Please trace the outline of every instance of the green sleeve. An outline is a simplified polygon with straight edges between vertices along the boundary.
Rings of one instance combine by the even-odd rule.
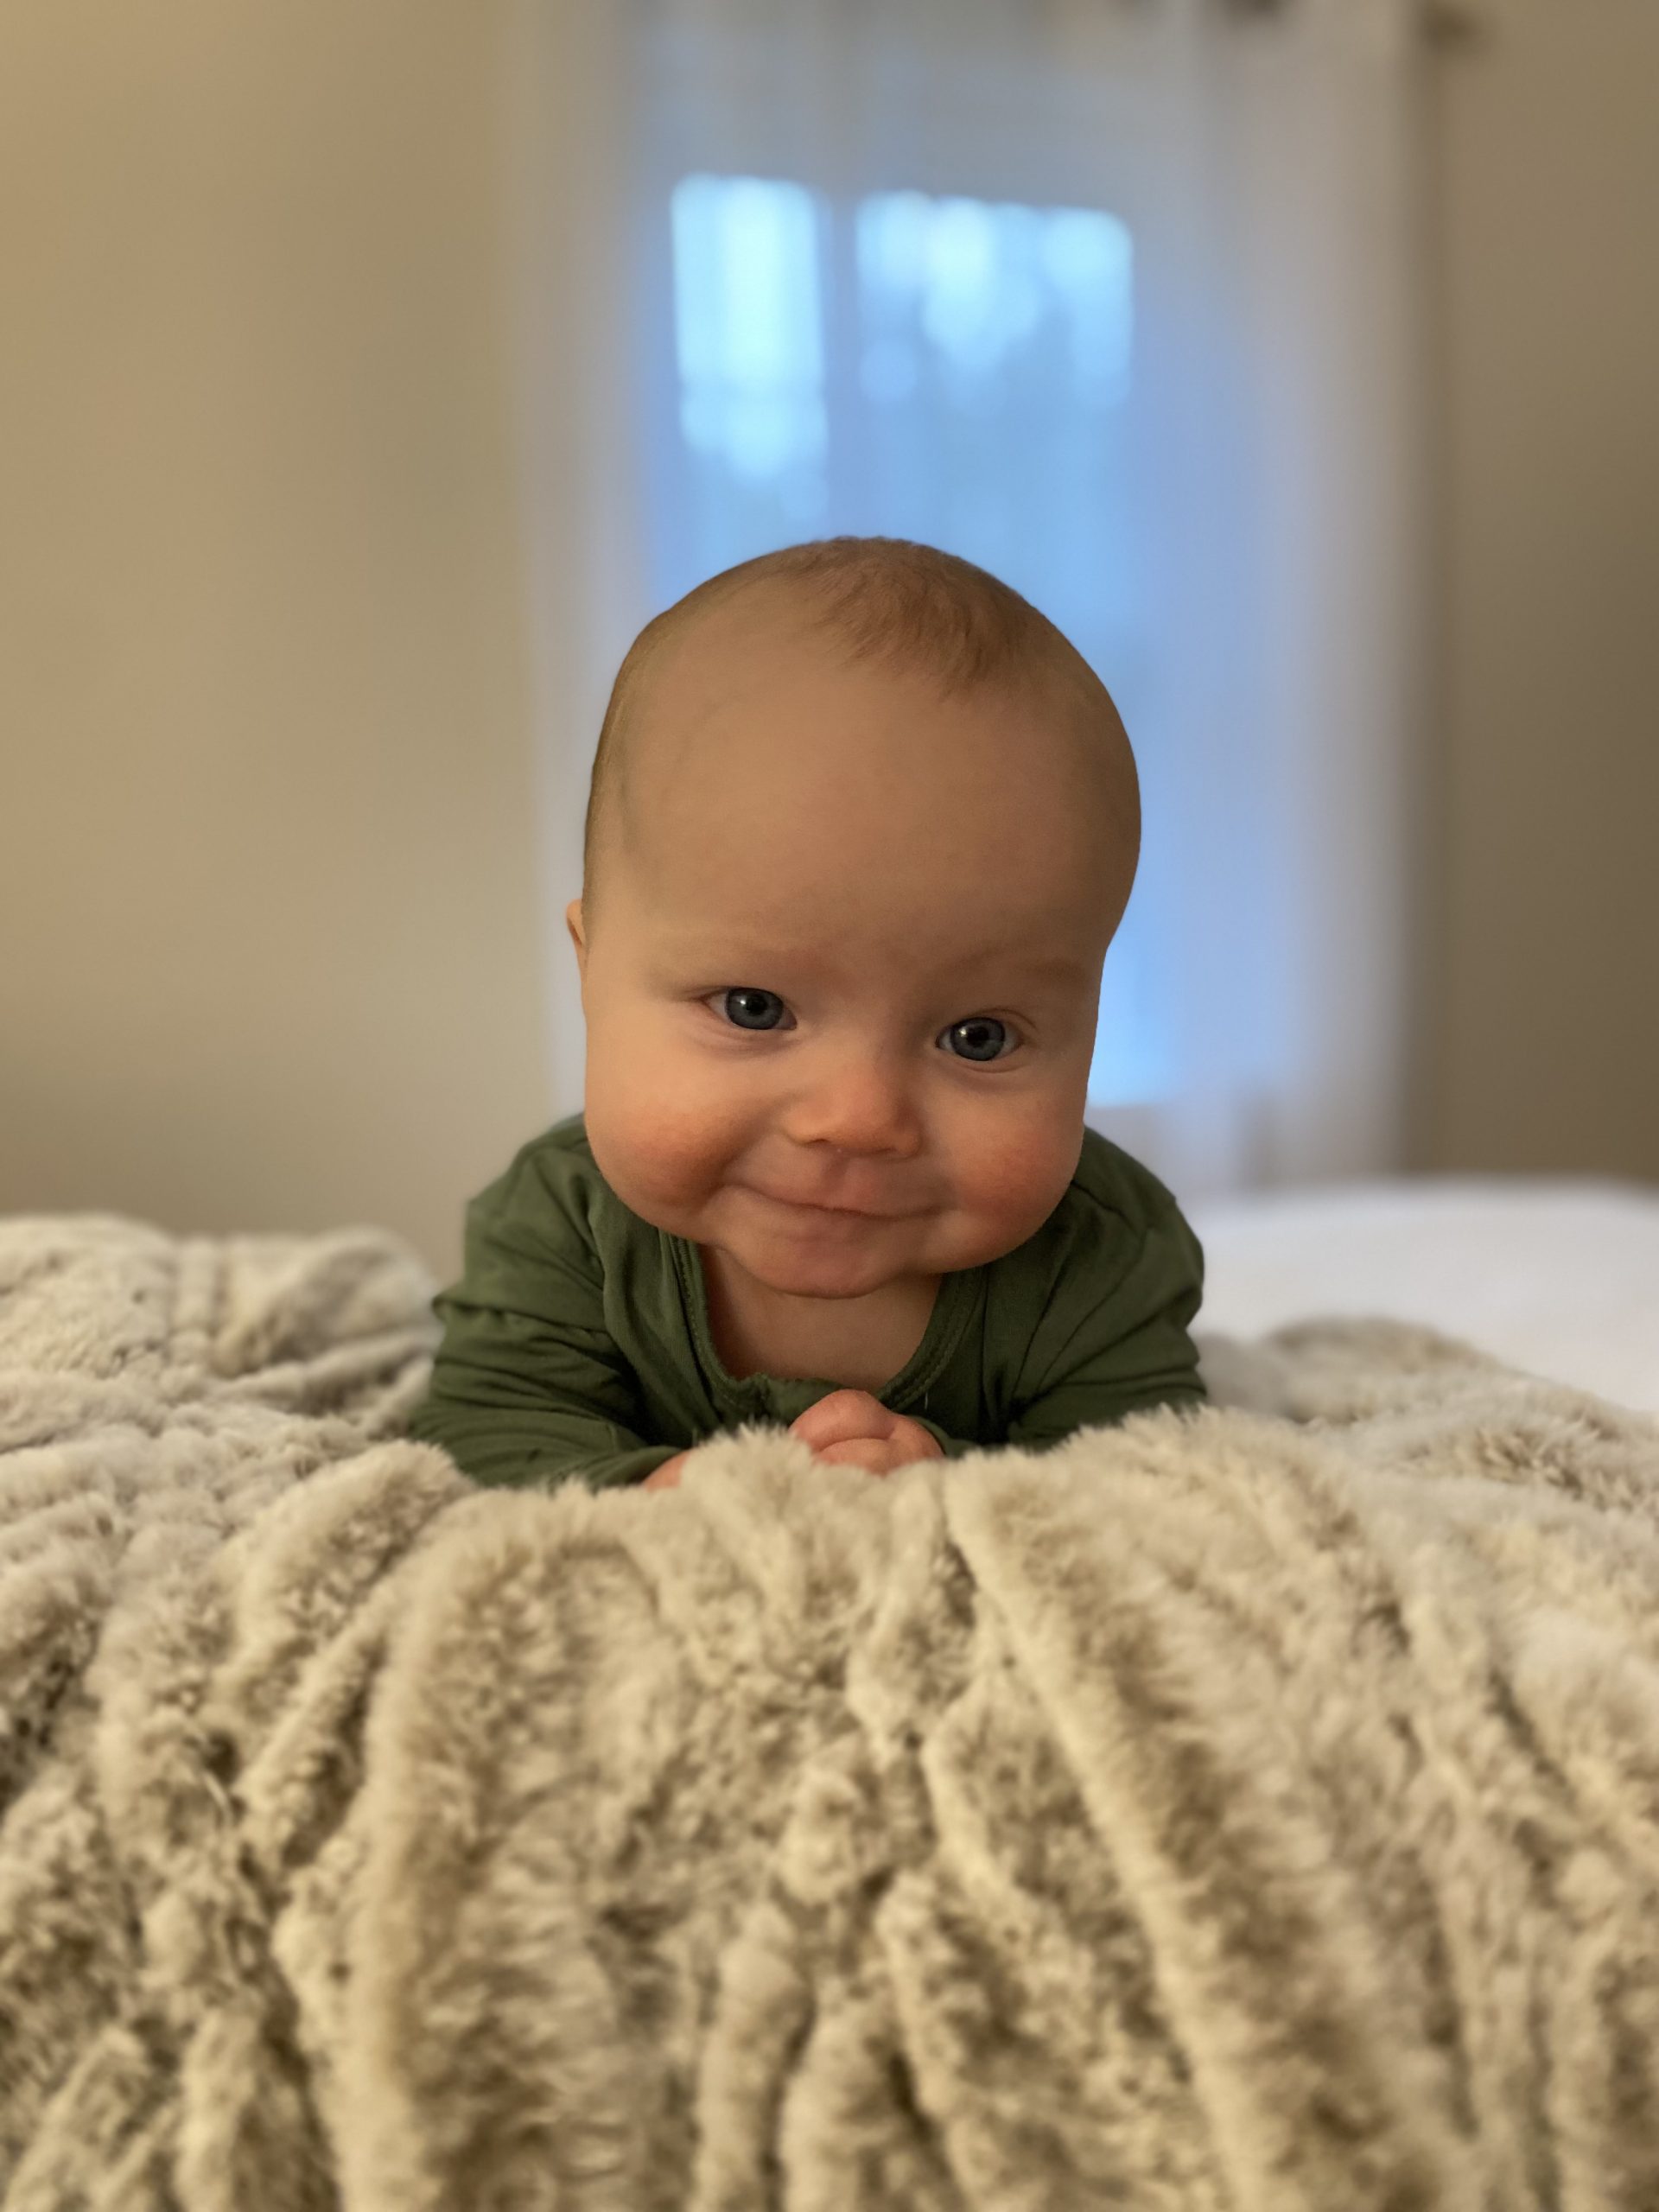
[[[906,1416],[929,1433],[939,1444],[945,1458],[954,1459],[986,1447],[976,1440],[966,1440],[952,1436],[936,1422],[913,1413],[907,1413]]]
[[[595,1255],[550,1184],[545,1158],[528,1152],[467,1208],[462,1278],[433,1302],[444,1327],[426,1397],[409,1422],[409,1435],[446,1450],[462,1471],[480,1483],[548,1488],[570,1478],[595,1489],[639,1484],[681,1447],[652,1443],[639,1433],[643,1408],[631,1372],[604,1325],[602,1284]]]
[[[1007,1443],[1040,1451],[1061,1443],[1082,1428],[1117,1424],[1132,1414],[1161,1406],[1193,1407],[1205,1402],[1198,1350],[1189,1331],[1203,1295],[1203,1254],[1198,1239],[1179,1211],[1173,1206],[1141,1230],[1122,1273],[1108,1292],[1078,1297],[1077,1322],[1009,1425]]]

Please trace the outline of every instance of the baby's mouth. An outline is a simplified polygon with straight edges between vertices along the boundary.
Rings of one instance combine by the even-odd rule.
[[[769,1192],[759,1192],[755,1193],[769,1199],[773,1203],[786,1205],[794,1210],[810,1211],[837,1217],[876,1220],[893,1218],[890,1215],[869,1213],[867,1210],[831,1205],[821,1200],[786,1197]]]

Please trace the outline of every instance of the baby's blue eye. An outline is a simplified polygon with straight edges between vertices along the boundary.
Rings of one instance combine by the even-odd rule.
[[[734,1027],[750,1031],[771,1031],[783,1017],[783,1002],[775,991],[763,991],[755,984],[732,984],[730,990],[718,993],[723,1012]],[[989,1013],[974,1013],[963,1022],[954,1022],[939,1033],[946,1038],[963,1038],[963,1051],[952,1056],[982,1066],[1004,1057],[1002,1047],[1008,1039],[1008,1026]]]
[[[756,1030],[768,1030],[776,1027],[782,1013],[782,1002],[776,994],[753,987],[735,987],[724,992],[723,1004],[728,1017],[741,1027]]]
[[[981,1063],[991,1061],[1001,1056],[1002,1044],[1008,1035],[1007,1026],[994,1017],[972,1017],[952,1025],[944,1034],[948,1039],[961,1039],[964,1048],[957,1056]]]

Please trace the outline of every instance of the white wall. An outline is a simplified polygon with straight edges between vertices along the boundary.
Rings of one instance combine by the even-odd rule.
[[[523,575],[516,520],[501,196],[501,9],[431,0],[11,0],[0,16],[0,1211],[113,1209],[187,1231],[390,1224],[447,1274],[458,1257],[461,1205],[552,1112],[543,1010],[549,941],[537,880]]]

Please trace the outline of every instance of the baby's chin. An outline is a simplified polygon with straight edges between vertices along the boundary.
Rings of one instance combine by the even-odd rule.
[[[798,1223],[727,1224],[693,1241],[714,1245],[766,1287],[791,1295],[837,1299],[869,1295],[898,1281],[942,1271],[931,1265],[921,1247],[926,1240],[851,1217],[804,1214]]]
[[[988,1236],[982,1225],[976,1236],[970,1224],[933,1216],[882,1225],[851,1217],[805,1217],[798,1224],[785,1221],[775,1224],[727,1217],[718,1224],[709,1223],[690,1240],[718,1249],[765,1288],[785,1296],[835,1300],[872,1298],[898,1285],[930,1281],[998,1257],[1020,1240]]]

